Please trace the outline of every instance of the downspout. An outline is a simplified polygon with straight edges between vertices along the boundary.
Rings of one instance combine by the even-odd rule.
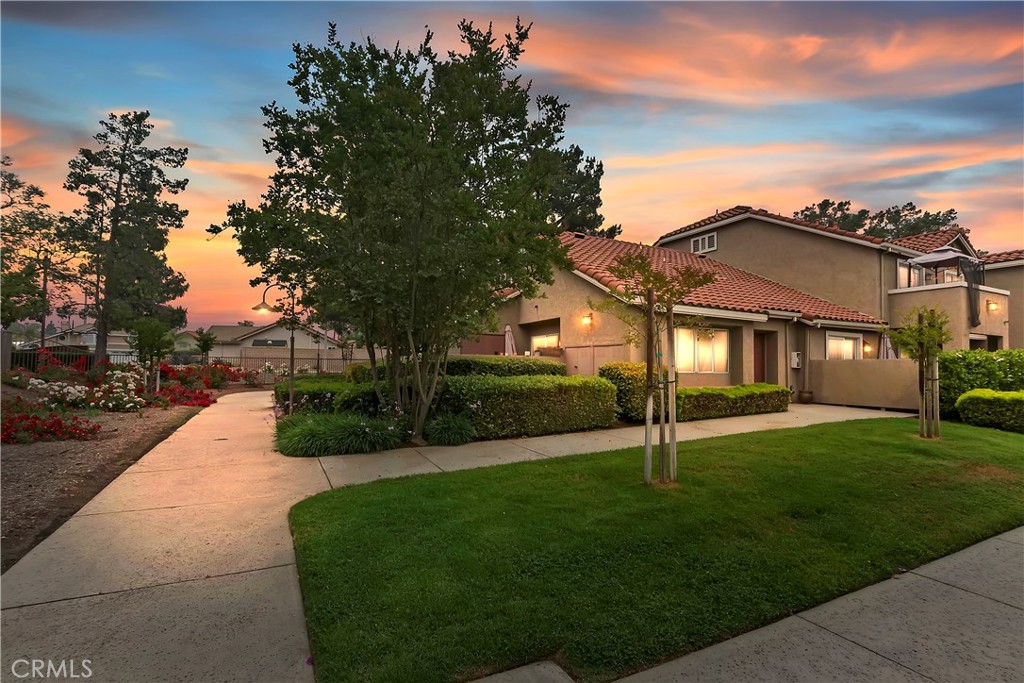
[[[886,250],[885,252],[879,251],[879,319],[884,320],[889,320],[886,309],[887,297],[887,289],[884,280],[884,255],[889,252]]]

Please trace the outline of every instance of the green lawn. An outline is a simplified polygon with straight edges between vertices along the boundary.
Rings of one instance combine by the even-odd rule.
[[[550,657],[585,682],[609,680],[765,624],[918,565],[1024,523],[1024,436],[946,422],[941,442],[919,440],[916,419],[880,419],[716,438],[680,444],[680,486],[669,489],[642,485],[642,450],[636,449],[372,483],[323,493],[296,505],[290,514],[318,681],[451,681],[464,680]]]

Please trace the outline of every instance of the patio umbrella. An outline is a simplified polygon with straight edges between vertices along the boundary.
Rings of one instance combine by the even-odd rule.
[[[959,266],[962,259],[971,262],[978,262],[979,260],[964,253],[951,246],[947,245],[936,249],[926,254],[909,260],[908,263],[913,266],[918,266],[927,267],[935,269],[942,267]]]
[[[512,333],[512,329],[510,325],[506,325],[504,333],[504,354],[507,356],[512,356],[516,355],[515,339]]]
[[[890,337],[885,333],[881,333],[879,340],[879,345],[878,358],[883,360],[899,358],[897,350],[893,346]]]

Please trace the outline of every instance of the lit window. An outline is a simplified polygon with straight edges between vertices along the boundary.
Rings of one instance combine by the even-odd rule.
[[[531,337],[531,347],[535,352],[539,349],[551,349],[558,348],[559,344],[559,334],[549,334],[547,335],[539,335]]]
[[[826,358],[832,360],[850,360],[862,358],[862,335],[852,335],[828,333],[827,338]]]
[[[691,243],[691,251],[695,253],[701,253],[713,251],[717,249],[717,233],[711,233],[709,234],[692,238]]]
[[[727,373],[729,369],[729,331],[724,329],[714,329],[698,336],[693,329],[678,329],[676,333],[676,353],[677,371],[681,373]]]

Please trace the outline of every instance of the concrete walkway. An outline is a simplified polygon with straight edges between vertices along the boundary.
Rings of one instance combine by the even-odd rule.
[[[2,680],[11,678],[12,666],[19,659],[51,660],[82,672],[85,659],[95,682],[222,681],[311,681],[313,677],[287,513],[293,503],[328,488],[406,474],[459,469],[634,446],[643,442],[643,428],[473,444],[457,448],[417,448],[363,456],[339,456],[317,459],[285,458],[274,451],[269,391],[224,396],[139,460],[0,579],[3,649]],[[680,429],[681,440],[895,414],[820,406],[795,406],[787,413],[690,423]]]

